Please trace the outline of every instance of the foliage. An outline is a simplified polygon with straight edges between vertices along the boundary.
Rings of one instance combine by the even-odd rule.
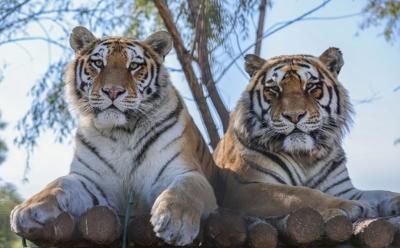
[[[362,29],[368,28],[372,26],[384,26],[383,34],[386,40],[392,42],[396,40],[400,34],[400,0],[369,0],[368,4],[364,7],[363,12],[365,16],[365,19],[361,25]]]
[[[17,236],[12,232],[11,232],[9,224],[10,223],[9,218],[10,213],[14,206],[21,202],[21,198],[18,194],[15,187],[11,184],[2,184],[0,187],[0,247],[14,247],[15,243],[19,240]]]
[[[71,49],[66,45],[69,38],[69,33],[75,25],[85,25],[100,36],[123,32],[131,22],[130,9],[125,8],[126,1],[113,1],[109,0],[91,1],[75,1],[65,0],[55,1],[33,0],[0,1],[0,46],[10,43],[20,43],[38,40],[46,42],[49,46],[53,46],[61,50],[63,55],[50,65],[39,81],[34,85],[29,94],[33,100],[30,108],[17,127],[21,135],[15,139],[17,145],[24,148],[28,151],[28,158],[36,144],[37,138],[45,131],[49,129],[53,131],[58,141],[62,141],[69,136],[76,124],[72,114],[65,101],[62,76],[66,65],[73,55]],[[33,35],[36,31],[40,35]]]
[[[66,44],[71,28],[76,25],[86,26],[100,36],[120,33],[141,39],[147,34],[157,29],[161,29],[163,24],[152,1],[137,0],[133,1],[111,0],[89,1],[74,1],[64,0],[56,1],[34,0],[15,0],[0,2],[0,14],[2,21],[0,25],[0,46],[9,43],[18,43],[36,40],[40,40],[62,50],[64,55],[55,62],[51,64],[40,80],[34,85],[29,95],[33,98],[30,108],[17,127],[21,135],[15,139],[17,145],[27,150],[29,156],[36,145],[37,138],[46,130],[52,130],[58,142],[62,141],[69,136],[76,124],[73,114],[67,107],[64,97],[62,76],[64,68],[72,56],[72,52]],[[228,37],[234,31],[239,31],[243,39],[248,36],[248,26],[245,19],[253,12],[256,1],[238,1],[234,4],[223,1],[213,1],[202,1],[206,6],[207,17],[208,49],[213,52],[220,46],[229,47]],[[193,47],[195,27],[195,20],[192,15],[186,1],[171,0],[167,2],[171,9],[177,9],[175,19],[187,47]],[[220,50],[220,54],[210,52],[212,62],[216,62],[216,58],[224,59]],[[31,34],[33,29],[38,29],[43,34],[36,36]]]
[[[249,38],[249,18],[255,11],[259,1],[253,0],[247,0],[233,1],[228,3],[224,1],[214,1],[210,0],[206,1],[195,1],[169,1],[168,4],[170,9],[179,9],[179,12],[174,12],[174,18],[185,44],[186,48],[195,48],[194,44],[196,37],[197,20],[196,19],[198,13],[190,9],[189,2],[193,2],[199,9],[203,3],[205,11],[204,15],[207,16],[205,24],[205,30],[208,43],[207,46],[210,58],[215,63],[220,62],[227,59],[223,54],[224,53],[235,51],[238,48],[233,46],[231,37],[238,34],[242,40]]]
[[[38,138],[44,131],[51,130],[55,134],[57,141],[61,142],[67,138],[76,125],[75,117],[65,102],[62,76],[64,68],[73,55],[71,49],[66,45],[70,30],[77,25],[84,25],[100,36],[111,34],[125,34],[141,39],[147,34],[158,29],[164,29],[164,24],[153,1],[137,0],[124,1],[120,0],[92,0],[88,1],[70,0],[49,1],[45,0],[12,0],[0,2],[0,46],[9,43],[20,43],[35,40],[43,41],[61,51],[63,55],[50,65],[42,77],[33,87],[30,94],[33,100],[30,108],[17,126],[20,136],[15,139],[16,144],[28,151],[28,155],[32,153]],[[244,49],[240,48],[242,43],[253,36],[249,34],[252,17],[257,15],[260,0],[241,0],[235,1],[213,0],[190,0],[186,1],[178,0],[168,0],[166,2],[183,43],[184,49],[191,57],[190,62],[195,67],[195,74],[207,99],[206,106],[207,110],[214,110],[212,117],[215,124],[220,123],[225,128],[229,113],[218,90],[216,85],[234,64],[242,73],[246,75],[236,61],[252,48],[254,44]],[[294,19],[271,26],[261,37],[264,38],[302,19],[323,7],[332,0],[324,0],[315,8]],[[36,30],[39,35],[34,35],[32,30]],[[178,69],[173,71],[182,72]]]

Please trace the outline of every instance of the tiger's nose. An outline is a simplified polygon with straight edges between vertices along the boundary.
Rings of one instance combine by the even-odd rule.
[[[105,94],[112,100],[114,100],[121,95],[127,91],[124,88],[120,87],[113,86],[111,87],[104,87],[100,90]]]
[[[292,123],[296,124],[306,115],[306,111],[302,112],[286,112],[282,113],[282,116],[292,122]]]

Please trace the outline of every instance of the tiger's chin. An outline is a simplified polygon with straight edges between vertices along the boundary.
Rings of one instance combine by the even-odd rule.
[[[312,151],[315,147],[315,142],[313,138],[308,134],[304,133],[297,132],[290,134],[285,137],[285,138],[282,146],[283,150],[289,153],[307,153]]]
[[[94,121],[95,126],[100,129],[108,129],[120,126],[124,126],[126,125],[128,121],[124,113],[123,113],[117,109],[113,108],[109,108],[97,114]]]

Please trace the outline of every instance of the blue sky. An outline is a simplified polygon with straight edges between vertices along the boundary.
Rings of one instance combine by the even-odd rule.
[[[354,123],[344,143],[348,158],[348,166],[355,185],[364,189],[386,189],[400,192],[400,145],[394,146],[394,140],[400,136],[400,91],[393,90],[400,85],[400,43],[388,44],[380,34],[382,27],[360,31],[359,26],[363,17],[357,16],[352,18],[324,21],[305,21],[297,23],[275,34],[263,41],[262,57],[268,58],[277,55],[303,53],[318,55],[331,46],[339,47],[344,55],[345,64],[339,78],[348,90],[355,108]],[[0,64],[6,63],[7,67],[3,71],[5,77],[0,86],[0,108],[4,118],[9,124],[6,130],[0,132],[10,146],[6,162],[0,166],[0,178],[5,181],[14,183],[23,196],[27,197],[37,192],[52,180],[67,173],[73,152],[73,143],[57,144],[51,132],[44,134],[38,142],[38,146],[32,158],[32,168],[28,174],[29,182],[22,183],[26,154],[11,143],[17,133],[15,125],[28,109],[31,100],[27,95],[31,87],[46,69],[49,64],[49,57],[55,62],[61,51],[53,47],[49,56],[47,44],[35,42],[5,45],[0,47]],[[277,22],[287,20],[299,15],[320,3],[321,1],[280,0],[275,2],[272,9],[267,11],[266,29]],[[227,106],[231,111],[247,83],[247,79],[236,67],[232,68],[218,85]],[[360,12],[366,1],[334,0],[312,16],[338,16]],[[179,73],[170,73],[174,84],[184,96],[191,97],[183,76]],[[188,106],[196,122],[201,127],[201,122],[194,104],[188,100]],[[174,68],[179,67],[175,58],[172,54],[167,57],[166,64]],[[254,39],[247,41],[240,41],[242,48],[247,47]],[[362,103],[361,100],[375,98],[371,103]],[[253,35],[253,24],[249,21],[250,28]],[[243,60],[239,59],[238,65],[243,66]],[[253,19],[257,21],[256,14]],[[64,44],[68,46],[68,40]]]

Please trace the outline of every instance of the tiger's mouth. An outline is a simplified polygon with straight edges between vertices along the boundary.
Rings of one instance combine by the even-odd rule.
[[[124,112],[122,111],[118,108],[118,107],[113,104],[110,105],[110,106],[103,110],[104,111],[109,110],[113,110],[121,112]]]
[[[95,123],[96,127],[101,129],[106,128],[110,128],[120,126],[124,126],[128,123],[128,118],[126,114],[117,107],[112,104],[108,107],[102,110],[99,109],[95,116]]]
[[[294,134],[298,134],[297,133],[301,134],[305,134],[307,133],[301,130],[297,127],[295,127],[287,136]]]
[[[94,107],[95,113],[98,114],[104,112],[111,112],[120,113],[124,113],[124,111],[119,108],[113,103],[110,104],[110,105],[104,108],[96,107]]]
[[[291,132],[284,138],[282,147],[285,151],[290,152],[297,152],[301,151],[304,152],[311,151],[315,146],[315,140],[312,136],[312,135],[301,130],[297,128],[296,128]]]

